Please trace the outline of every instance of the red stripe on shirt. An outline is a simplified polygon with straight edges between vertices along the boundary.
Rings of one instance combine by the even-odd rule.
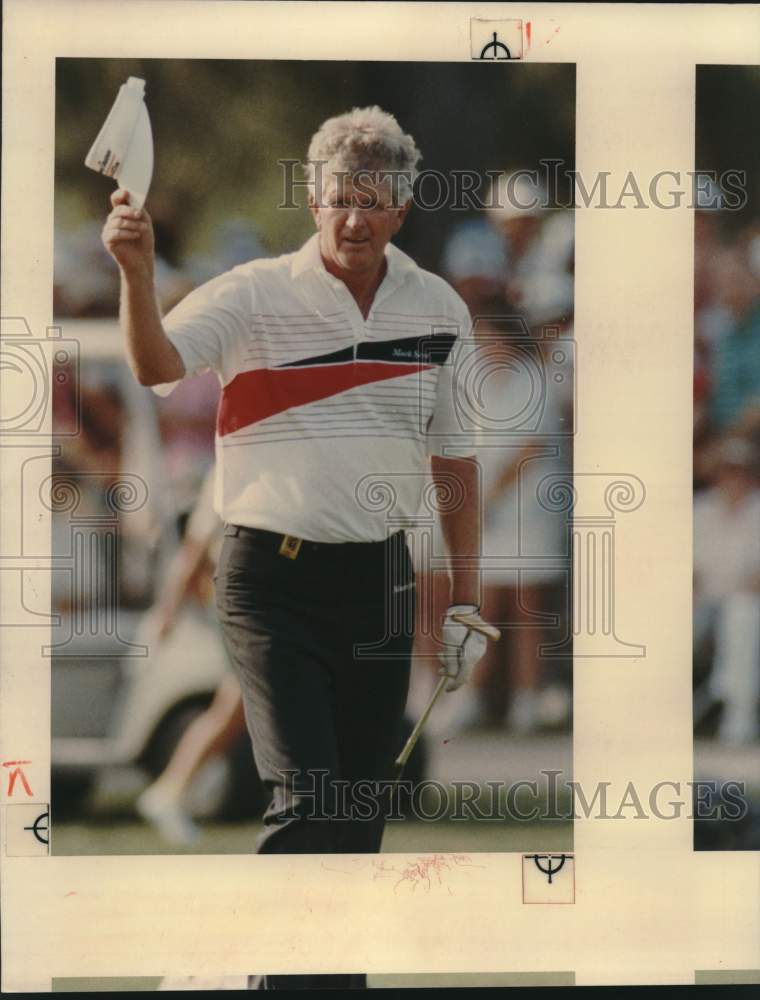
[[[323,365],[306,368],[257,369],[239,374],[222,390],[217,416],[217,434],[224,436],[296,406],[301,406],[336,395],[358,386],[395,378],[430,369],[432,365],[422,365],[414,363],[398,364],[363,362],[332,365]]]

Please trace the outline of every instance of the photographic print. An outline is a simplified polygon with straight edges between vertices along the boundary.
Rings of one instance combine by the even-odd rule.
[[[367,591],[346,607],[344,624],[325,606],[330,631],[346,629],[359,689],[350,692],[349,713],[358,713],[361,686],[403,668],[393,709],[380,728],[393,732],[382,771],[354,774],[353,782],[386,779],[439,685],[442,622],[451,598],[452,561],[469,553],[447,548],[442,522],[466,506],[481,508],[472,555],[481,560],[475,597],[487,622],[500,631],[467,686],[437,698],[399,779],[377,806],[392,818],[385,833],[388,850],[450,852],[569,849],[571,658],[569,522],[573,420],[573,220],[569,207],[574,145],[574,66],[515,66],[506,80],[499,68],[462,64],[60,60],[57,67],[55,322],[78,343],[78,372],[61,385],[54,403],[54,436],[61,450],[53,465],[53,535],[58,559],[80,546],[92,553],[91,574],[62,571],[53,580],[53,609],[62,615],[52,653],[52,790],[56,854],[242,851],[271,834],[280,796],[302,795],[320,833],[289,850],[322,854],[329,820],[317,808],[335,812],[339,853],[350,853],[350,805],[316,801],[352,771],[350,740],[329,768],[321,736],[303,760],[285,756],[270,773],[273,733],[257,730],[256,692],[248,710],[211,594],[224,598],[225,566],[237,565],[232,530],[261,531],[249,541],[280,546],[285,535],[330,546],[403,536],[416,578],[390,579],[397,606]],[[147,203],[155,239],[155,293],[168,322],[252,268],[255,283],[324,236],[308,206],[307,170],[327,172],[330,147],[359,147],[359,168],[403,171],[394,143],[409,143],[408,216],[387,250],[409,270],[413,262],[453,304],[404,313],[392,301],[361,318],[332,291],[308,321],[302,288],[279,319],[266,304],[248,316],[240,371],[202,372],[159,398],[135,381],[119,328],[119,269],[101,241],[109,184],[82,168],[81,153],[104,111],[82,116],[80,93],[117,93],[120,80],[144,79],[158,166]],[[478,457],[480,499],[470,497],[458,466],[442,464],[437,484],[404,439]],[[254,474],[267,455],[284,478],[272,495],[235,514],[216,505],[236,503],[232,475]],[[436,365],[408,363],[460,325],[451,361],[451,411],[443,442]],[[315,689],[293,677],[290,683],[306,697],[297,729],[341,712],[337,691],[317,710]],[[341,588],[328,565],[309,571],[303,616],[319,615],[319,591]],[[259,589],[289,588],[308,550],[276,556],[292,577],[259,582]],[[349,620],[375,601],[380,621],[353,637]],[[479,108],[454,135],[448,124],[455,103]],[[411,678],[406,647],[382,653],[385,632],[411,638]],[[362,730],[380,710],[382,687],[369,697]],[[404,573],[381,547],[378,574]],[[292,477],[311,466],[310,478],[292,495]],[[375,822],[357,801],[359,830]],[[230,108],[227,115],[208,117],[208,101]],[[81,422],[78,434],[66,433],[76,411]],[[121,491],[129,495],[122,510],[112,509]],[[334,196],[323,178],[317,198]],[[255,123],[247,150],[238,140]]]

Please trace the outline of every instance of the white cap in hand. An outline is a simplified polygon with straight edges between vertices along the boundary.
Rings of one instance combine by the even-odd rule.
[[[130,192],[130,204],[139,209],[143,206],[151,183],[153,168],[153,143],[150,122],[144,100],[145,80],[129,76],[127,83],[122,85],[112,108],[102,128],[85,159],[85,165],[89,168],[117,180],[120,186]]]

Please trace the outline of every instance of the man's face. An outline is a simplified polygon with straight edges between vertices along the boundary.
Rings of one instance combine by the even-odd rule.
[[[320,203],[310,199],[310,208],[320,234],[320,248],[322,256],[329,269],[350,274],[370,273],[378,269],[384,258],[385,249],[392,236],[398,232],[409,210],[410,202],[401,207],[393,205],[390,182],[375,185],[365,176],[355,178],[355,184],[346,178],[333,179],[325,183]]]

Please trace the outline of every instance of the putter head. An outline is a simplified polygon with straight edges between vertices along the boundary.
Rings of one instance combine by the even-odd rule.
[[[129,76],[127,83],[122,85],[106,120],[85,159],[85,165],[95,171],[116,179],[121,187],[129,191],[131,205],[138,209],[142,209],[151,183],[153,168],[153,142],[149,117],[144,101],[145,80]]]

